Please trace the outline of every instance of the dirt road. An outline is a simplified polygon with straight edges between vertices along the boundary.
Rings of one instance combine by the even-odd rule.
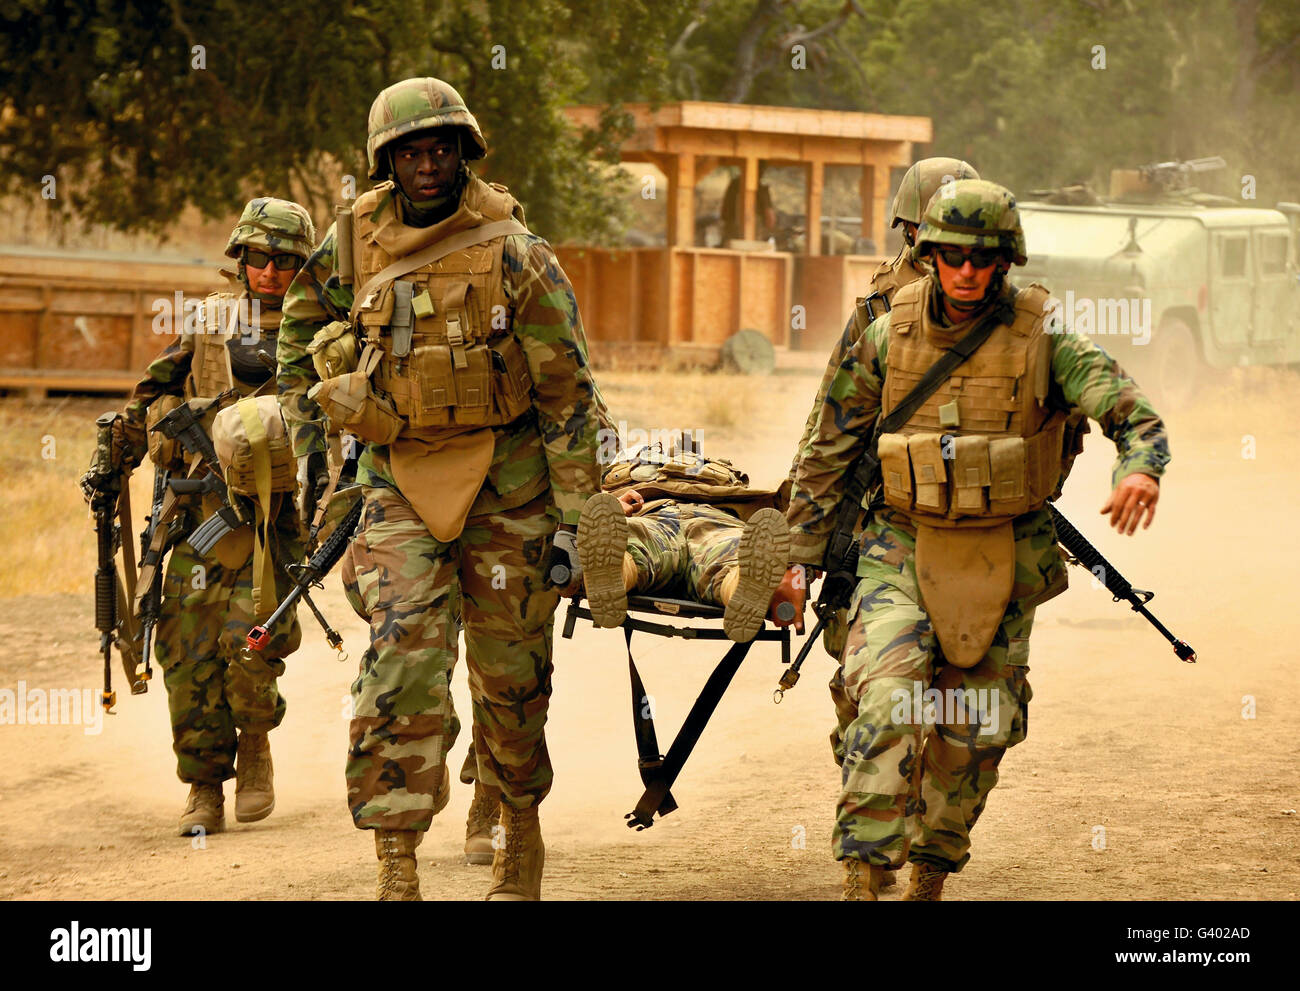
[[[1075,570],[1071,590],[1039,611],[1032,649],[1030,733],[1002,763],[1002,777],[975,832],[972,861],[944,892],[953,899],[1295,899],[1300,889],[1300,807],[1295,524],[1300,379],[1263,375],[1240,378],[1170,422],[1174,458],[1153,529],[1128,540],[1111,535],[1096,514],[1109,488],[1112,445],[1095,433],[1060,506],[1137,586],[1158,590],[1154,612],[1199,651],[1199,664],[1182,664],[1153,630]],[[333,579],[319,603],[343,633],[354,660],[339,664],[313,626],[281,683],[290,709],[273,738],[278,808],[271,818],[195,842],[172,835],[187,790],[175,777],[161,679],[145,697],[123,695],[116,714],[95,725],[0,725],[0,899],[369,898],[373,893],[374,847],[351,824],[344,802],[345,697],[367,634]],[[548,737],[557,779],[541,813],[547,845],[546,897],[569,899],[824,899],[837,897],[840,873],[828,850],[839,777],[826,744],[833,714],[824,686],[832,664],[819,648],[799,685],[778,708],[770,699],[781,669],[776,644],[755,646],[674,790],[681,809],[642,834],[629,831],[621,819],[639,795],[621,634],[580,624],[574,640],[558,640]],[[601,379],[614,413],[634,427],[701,428],[705,450],[731,457],[762,484],[783,475],[815,384],[808,374],[749,380],[616,373]],[[89,570],[78,594],[21,596],[0,601],[0,690],[98,687]],[[664,735],[677,726],[721,650],[638,635],[633,644]],[[426,898],[479,898],[488,887],[488,870],[458,863],[470,790],[460,784],[421,848],[421,879]],[[74,403],[61,428],[89,434],[90,418]],[[463,673],[455,676],[457,710],[470,713]],[[2,552],[12,563],[23,534],[9,534]],[[33,581],[64,562],[31,562]],[[52,525],[90,529],[83,514]],[[462,733],[451,762],[457,768],[468,737]]]

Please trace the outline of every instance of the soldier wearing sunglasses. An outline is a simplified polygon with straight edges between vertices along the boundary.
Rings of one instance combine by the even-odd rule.
[[[300,645],[300,627],[291,613],[273,627],[268,648],[257,655],[242,650],[245,632],[266,617],[255,612],[252,529],[245,526],[222,538],[205,557],[197,554],[185,538],[221,505],[212,493],[181,495],[158,548],[159,560],[171,550],[161,580],[161,597],[154,655],[163,670],[179,778],[192,787],[177,829],[182,836],[220,832],[225,824],[223,782],[236,778],[235,818],[244,823],[270,816],[275,804],[268,735],[284,718],[285,702],[276,685],[286,657]],[[314,248],[315,230],[307,210],[295,202],[260,196],[246,205],[228,241],[226,256],[237,260],[242,293],[216,293],[205,299],[198,328],[188,327],[151,363],[125,409],[124,434],[135,464],[141,464],[146,450],[158,469],[181,478],[193,461],[173,442],[145,430],[185,400],[214,398],[232,388],[239,396],[274,393],[274,360],[283,297],[294,276]],[[289,493],[273,494],[268,550],[281,577],[284,564],[300,558],[303,549],[297,511]],[[274,604],[288,589],[262,590],[261,602]]]
[[[913,259],[929,273],[896,292],[891,309],[867,324],[830,381],[809,440],[799,451],[789,511],[792,564],[772,603],[791,601],[801,613],[809,569],[820,567],[851,468],[867,449],[879,457],[880,468],[864,499],[856,588],[842,664],[844,690],[842,787],[833,837],[834,856],[845,864],[844,898],[874,901],[887,871],[913,863],[905,900],[939,900],[945,880],[969,861],[970,834],[998,778],[998,766],[1006,750],[1024,740],[1027,732],[1029,638],[1036,608],[1066,588],[1066,574],[1047,503],[1056,497],[1074,454],[1065,425],[1077,409],[1098,422],[1118,451],[1111,495],[1101,510],[1122,534],[1151,525],[1169,452],[1165,427],[1142,392],[1109,356],[1085,337],[1053,326],[1051,298],[1042,286],[1015,287],[1005,279],[1012,265],[1028,261],[1015,197],[1003,187],[977,179],[944,184],[929,202],[916,236]],[[951,348],[968,353],[908,415],[891,415]],[[931,689],[963,701],[929,720],[898,699]]]

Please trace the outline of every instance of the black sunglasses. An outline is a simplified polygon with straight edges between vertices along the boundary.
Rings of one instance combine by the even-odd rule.
[[[280,271],[288,271],[295,270],[301,267],[303,263],[300,257],[291,253],[282,253],[274,254],[252,249],[247,249],[245,255],[245,264],[256,269],[263,269],[273,262],[276,269]]]
[[[977,248],[967,252],[960,248],[954,247],[936,247],[936,252],[949,267],[961,268],[968,259],[974,268],[981,269],[991,266],[1003,256],[1004,252],[999,248]]]

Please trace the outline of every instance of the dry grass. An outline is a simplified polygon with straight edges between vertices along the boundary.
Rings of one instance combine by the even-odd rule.
[[[93,573],[96,566],[93,523],[77,482],[89,464],[94,445],[94,419],[102,412],[121,405],[116,398],[57,399],[38,403],[12,398],[0,399],[0,436],[4,437],[0,455],[0,511],[5,537],[0,547],[0,599],[18,595],[87,592],[93,587]]]

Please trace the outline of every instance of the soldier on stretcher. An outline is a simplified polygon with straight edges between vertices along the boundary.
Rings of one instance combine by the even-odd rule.
[[[577,539],[587,598],[595,626],[618,627],[626,615],[628,593],[666,593],[724,607],[724,630],[731,640],[744,643],[757,635],[788,562],[789,536],[783,513],[788,497],[788,482],[776,491],[750,488],[747,475],[722,459],[707,458],[689,448],[665,454],[660,444],[639,449],[608,466],[602,473],[601,492],[590,497],[582,510]]]

